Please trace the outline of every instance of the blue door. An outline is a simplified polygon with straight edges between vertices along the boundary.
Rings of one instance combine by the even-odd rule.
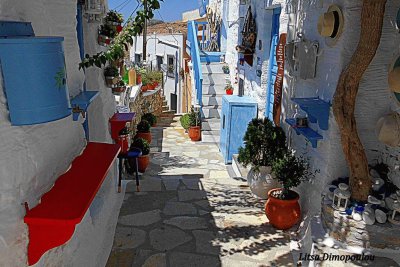
[[[266,109],[265,116],[269,118],[273,122],[273,114],[274,92],[274,86],[278,70],[276,59],[276,52],[277,46],[279,42],[279,28],[280,24],[279,20],[281,11],[281,7],[274,9],[273,14],[272,22],[271,39],[270,51],[268,76],[267,91]]]

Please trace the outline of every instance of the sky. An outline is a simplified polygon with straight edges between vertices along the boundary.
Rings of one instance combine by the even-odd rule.
[[[166,21],[176,21],[182,19],[182,13],[186,11],[191,10],[198,8],[199,4],[198,5],[198,0],[164,0],[161,4],[161,8],[159,9],[159,13],[155,11],[155,18]],[[108,0],[109,9],[113,9],[118,11],[123,14],[125,19],[129,17],[137,6],[139,0]]]

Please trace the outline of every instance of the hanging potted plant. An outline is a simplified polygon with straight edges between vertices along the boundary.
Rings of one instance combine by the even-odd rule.
[[[229,74],[230,73],[230,69],[228,65],[224,65],[222,68],[222,69],[224,73],[225,74]]]
[[[142,173],[144,173],[148,167],[149,163],[149,159],[150,147],[149,143],[144,139],[142,138],[137,138],[135,139],[134,139],[130,147],[131,150],[136,149],[134,148],[139,149],[142,151],[142,155],[137,159],[138,161],[138,171]],[[129,164],[131,169],[134,170],[135,166],[135,159],[128,159]]]
[[[244,140],[244,147],[239,147],[239,153],[238,160],[244,167],[251,166],[251,169],[246,177],[250,188],[253,194],[262,199],[268,199],[268,191],[278,186],[278,184],[273,178],[271,174],[271,168],[272,164],[276,158],[281,158],[285,150],[286,152],[286,139],[284,131],[279,127],[275,127],[269,119],[266,118],[262,119],[253,119],[249,124],[243,140]]]
[[[114,10],[110,10],[107,14],[105,18],[104,19],[105,23],[109,25],[117,26],[121,25],[124,21],[123,16],[122,14]]]
[[[151,133],[150,130],[151,126],[149,122],[146,120],[142,119],[138,125],[137,126],[137,133],[135,137],[136,138],[142,138],[148,141],[148,143],[151,143],[152,139]]]
[[[180,119],[181,126],[185,129],[185,132],[188,132],[188,130],[190,127],[190,114],[184,114]]]
[[[154,114],[150,113],[147,113],[142,116],[142,120],[145,120],[149,122],[152,127],[155,127],[157,123],[157,118]]]
[[[299,202],[299,194],[290,189],[296,187],[310,175],[308,168],[308,163],[304,160],[295,156],[292,151],[286,151],[282,157],[275,160],[272,166],[272,172],[276,179],[282,184],[281,188],[272,189],[268,193],[268,199],[265,206],[265,211],[271,225],[278,229],[283,230],[288,229],[298,223],[301,217],[301,212]]]
[[[126,86],[124,82],[125,81],[120,80],[116,85],[112,87],[112,93],[118,95],[124,92],[126,88]]]
[[[189,136],[192,141],[200,141],[201,139],[201,129],[200,122],[201,122],[200,118],[200,114],[199,112],[195,112],[193,107],[192,106],[191,113],[189,113],[189,126],[190,124],[189,131]]]
[[[233,88],[231,84],[230,83],[226,85],[225,90],[227,95],[233,95]]]
[[[101,25],[98,34],[98,41],[99,45],[106,46],[110,45],[112,40],[117,34],[115,27],[107,24],[103,25]]]
[[[106,84],[107,86],[111,87],[119,82],[119,73],[118,69],[114,66],[110,65],[105,68],[104,73]]]

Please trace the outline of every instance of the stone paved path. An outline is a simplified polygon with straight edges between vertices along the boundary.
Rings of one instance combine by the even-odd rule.
[[[268,225],[263,209],[264,202],[254,198],[250,193],[244,181],[239,181],[229,177],[221,155],[216,145],[191,142],[180,126],[178,118],[165,120],[157,127],[152,129],[153,139],[151,151],[151,164],[141,180],[141,192],[135,192],[135,182],[128,183],[124,202],[121,208],[112,251],[106,267],[132,266],[159,267],[167,266],[176,267],[241,266],[294,266],[289,247],[289,237],[285,233],[277,231]]]

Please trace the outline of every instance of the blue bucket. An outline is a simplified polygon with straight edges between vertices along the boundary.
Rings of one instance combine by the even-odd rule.
[[[66,70],[63,46],[64,37],[21,37],[0,38],[0,61],[2,68],[5,92],[7,98],[10,115],[11,124],[16,126],[21,125],[29,125],[49,122],[64,118],[71,114],[68,89],[66,82]]]

